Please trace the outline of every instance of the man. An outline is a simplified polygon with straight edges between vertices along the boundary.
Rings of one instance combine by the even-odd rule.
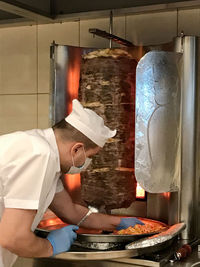
[[[69,250],[76,237],[77,224],[87,228],[102,229],[122,229],[137,223],[143,224],[135,218],[121,219],[117,217],[98,213],[94,213],[87,217],[88,208],[73,203],[68,193],[62,185],[60,177],[61,173],[78,173],[85,169],[91,161],[91,157],[97,153],[103,146],[108,138],[112,137],[116,134],[116,130],[112,131],[104,125],[103,119],[90,109],[83,108],[78,100],[73,100],[73,109],[70,115],[52,128],[44,130],[39,129],[22,132],[17,132],[1,136],[0,139],[0,191],[1,195],[0,202],[0,214],[1,218],[0,227],[0,267],[11,267],[18,256],[27,257],[48,257]],[[37,237],[33,233],[48,207],[61,219],[69,224],[73,224],[58,230],[52,231],[45,239]]]

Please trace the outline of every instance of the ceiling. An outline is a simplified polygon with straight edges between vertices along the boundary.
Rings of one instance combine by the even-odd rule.
[[[19,25],[24,25],[36,23],[40,24],[65,21],[94,18],[108,16],[110,11],[112,10],[114,15],[118,16],[122,15],[154,11],[179,8],[191,8],[200,7],[200,0],[167,0],[169,1],[161,0],[98,0],[75,0],[71,1],[63,0],[17,0],[19,1],[11,0],[7,0],[3,1],[0,1],[0,27]]]

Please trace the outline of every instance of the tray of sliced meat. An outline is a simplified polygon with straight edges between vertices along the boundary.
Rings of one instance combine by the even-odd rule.
[[[84,241],[91,242],[96,242],[100,243],[102,242],[111,243],[115,243],[119,242],[123,243],[133,241],[144,237],[153,235],[161,232],[167,230],[169,226],[162,222],[149,219],[145,218],[137,218],[139,219],[145,224],[143,225],[136,224],[134,227],[131,226],[126,229],[111,232],[101,231],[98,230],[97,233],[93,232],[93,233],[88,232],[78,233],[77,236],[77,240],[80,242]]]

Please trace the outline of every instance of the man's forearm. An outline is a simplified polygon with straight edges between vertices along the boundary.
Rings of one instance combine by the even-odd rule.
[[[120,219],[118,216],[114,216],[100,213],[92,213],[92,214],[88,216],[80,226],[81,227],[93,229],[97,229],[112,230],[116,229],[116,226],[120,223]],[[76,210],[82,209],[82,206],[77,205],[80,207],[75,207],[78,209]]]
[[[56,194],[50,206],[50,209],[62,220],[67,223],[72,224],[78,224],[81,220],[87,213],[88,212],[88,208],[72,202],[71,198],[66,190],[64,190],[61,192]],[[96,213],[94,213],[87,217],[87,219],[79,226],[82,227],[93,229],[107,229],[112,230],[116,228],[116,227],[120,222],[120,218],[117,216],[112,216],[104,214]]]
[[[53,255],[53,249],[50,242],[46,239],[37,237],[32,233],[30,231],[30,234],[22,236],[23,237],[13,237],[12,239],[8,240],[4,240],[0,237],[0,245],[5,248],[19,256],[24,257],[48,257]]]
[[[120,219],[118,216],[114,216],[100,213],[93,213],[87,217],[81,224],[80,227],[88,228],[93,229],[97,229],[114,230],[119,223],[120,223]],[[76,224],[78,224],[81,220],[87,213],[89,210],[89,209],[85,207],[78,204],[74,204],[74,207],[76,216],[68,218],[68,214],[67,211],[61,219],[67,223]]]

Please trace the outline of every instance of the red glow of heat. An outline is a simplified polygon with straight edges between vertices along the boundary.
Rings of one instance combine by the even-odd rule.
[[[65,176],[65,183],[67,187],[71,192],[75,190],[79,187],[80,187],[81,183],[81,181],[80,174],[74,174],[72,175],[68,174],[66,175]]]
[[[70,49],[69,47],[69,56],[68,67],[66,75],[67,87],[67,93],[66,91],[67,97],[67,114],[69,114],[71,112],[72,108],[72,101],[74,98],[78,98],[78,94],[80,75],[80,70],[81,58],[80,49],[74,49],[76,48]]]
[[[74,98],[78,98],[79,81],[80,77],[80,64],[81,60],[80,49],[70,49],[70,46],[69,49],[69,60],[68,67],[66,75],[67,87],[67,93],[66,91],[67,97],[67,114],[71,113],[72,107],[72,101]],[[65,183],[67,187],[71,192],[75,190],[80,187],[81,183],[80,176],[80,174],[68,175],[70,174],[66,175],[65,176]]]
[[[78,93],[79,81],[80,73],[79,69],[77,72],[76,64],[73,64],[76,66],[72,66],[68,71],[68,95],[69,101],[67,105],[68,109],[67,111],[69,115],[70,111],[71,113],[72,107],[72,101],[74,98],[78,98]]]
[[[48,222],[49,226],[54,225],[55,225],[55,220],[51,219],[49,219]]]
[[[145,199],[145,190],[138,184],[140,183],[137,183],[136,190],[136,198],[141,199]]]
[[[170,192],[166,192],[162,194],[164,195],[163,196],[168,199],[170,198]]]

